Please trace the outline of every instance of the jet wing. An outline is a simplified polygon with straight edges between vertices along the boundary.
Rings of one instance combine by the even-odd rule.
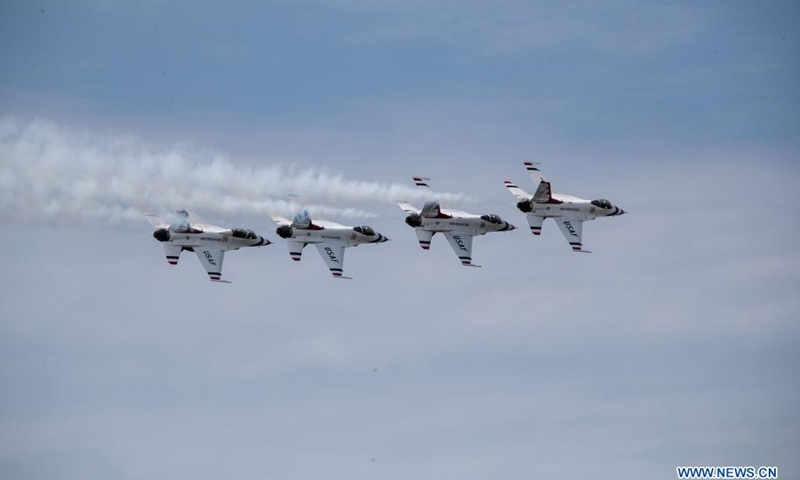
[[[349,278],[343,276],[343,267],[345,247],[343,243],[335,242],[330,242],[326,243],[314,244],[334,277],[339,278]]]
[[[574,251],[577,252],[592,253],[588,251],[582,250],[582,231],[583,221],[569,218],[555,218],[556,222],[567,240]]]
[[[513,183],[509,181],[505,181],[504,184],[515,197],[519,200],[527,200],[531,199],[531,195],[526,192]]]
[[[472,265],[472,256],[471,258],[472,242],[473,236],[457,232],[445,232],[444,234],[454,251],[461,261],[463,266],[479,266],[477,265]]]
[[[208,247],[195,247],[194,250],[212,281],[221,282],[221,274],[224,257],[224,250]]]

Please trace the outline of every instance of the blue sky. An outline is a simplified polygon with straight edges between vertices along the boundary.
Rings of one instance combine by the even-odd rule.
[[[800,441],[797,316],[800,256],[795,252],[800,118],[798,8],[794,2],[691,2],[359,1],[241,2],[222,8],[211,2],[86,2],[4,2],[0,9],[0,213],[8,267],[0,300],[0,474],[10,478],[262,477],[267,478],[492,478],[549,477],[673,478],[677,465],[776,465],[787,479],[800,469],[795,452]],[[526,222],[501,184],[507,178],[531,189],[522,161],[539,161],[555,189],[587,198],[607,197],[630,214],[585,224],[584,243],[594,254],[574,255],[552,222],[537,239],[523,229],[476,238],[473,256],[482,269],[464,269],[440,237],[423,253],[392,201],[417,174],[430,176],[435,189],[462,195],[458,208],[477,213],[494,212],[522,228]],[[266,248],[231,253],[224,263],[228,285],[210,284],[193,257],[169,268],[147,225],[125,207],[189,208],[216,222],[247,226],[277,242]],[[258,197],[280,199],[293,190],[332,212],[330,220],[370,224],[393,241],[347,251],[348,283],[332,280],[314,251],[292,263]],[[346,207],[375,216],[353,219]]]

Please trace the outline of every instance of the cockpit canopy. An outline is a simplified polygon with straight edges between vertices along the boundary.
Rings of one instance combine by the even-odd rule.
[[[483,215],[482,214],[481,219],[489,223],[495,224],[499,224],[503,222],[502,221],[501,219],[498,215],[494,214],[486,214],[488,215]]]
[[[231,234],[233,237],[247,239],[258,239],[257,235],[253,231],[246,229],[232,229]]]
[[[591,204],[604,209],[609,209],[613,208],[611,202],[605,199],[599,199],[597,200],[593,200],[592,199]]]
[[[376,234],[375,233],[374,229],[368,226],[357,226],[353,228],[353,230],[364,235],[369,236],[373,236]]]

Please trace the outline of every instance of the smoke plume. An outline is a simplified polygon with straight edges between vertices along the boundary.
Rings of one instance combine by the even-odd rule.
[[[166,148],[152,147],[137,139],[127,136],[78,132],[41,120],[22,122],[12,117],[3,117],[0,121],[0,219],[7,222],[39,224],[90,223],[118,224],[132,221],[141,222],[143,212],[169,213],[177,209],[187,209],[218,218],[265,218],[271,211],[291,217],[305,206],[315,215],[351,218],[376,216],[370,209],[399,199],[418,201],[429,199],[431,194],[403,184],[352,180],[320,169],[300,169],[290,166],[269,166],[235,163],[223,155],[177,145]],[[468,200],[463,194],[435,194],[442,201]],[[291,194],[300,194],[302,199],[294,199]]]

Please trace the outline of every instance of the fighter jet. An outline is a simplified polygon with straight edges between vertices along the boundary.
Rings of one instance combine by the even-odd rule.
[[[367,243],[382,243],[390,240],[369,226],[346,226],[332,222],[320,220],[312,221],[308,212],[304,210],[291,221],[279,215],[272,214],[271,218],[279,225],[275,233],[285,239],[289,250],[290,257],[295,261],[300,261],[303,248],[309,244],[314,244],[334,278],[352,279],[343,275],[343,269],[345,248]]]
[[[211,280],[215,282],[230,283],[221,279],[224,256],[225,251],[234,250],[244,247],[264,246],[272,243],[250,230],[237,228],[228,229],[211,225],[195,223],[190,224],[188,211],[182,210],[177,212],[177,221],[172,224],[166,223],[153,214],[146,214],[147,219],[157,230],[153,232],[153,237],[162,243],[168,263],[172,265],[177,265],[180,255],[184,251],[194,252],[206,270]]]
[[[536,184],[535,194],[531,195],[527,193],[510,181],[505,181],[505,185],[518,200],[517,208],[526,214],[532,233],[537,236],[541,234],[542,225],[545,218],[553,218],[556,222],[572,248],[573,252],[592,253],[583,249],[582,238],[583,222],[601,217],[619,216],[626,212],[605,199],[601,199],[589,201],[569,195],[552,193],[550,182],[544,180],[536,164],[529,162],[523,162]]]
[[[492,232],[510,231],[516,228],[495,214],[476,215],[460,211],[441,208],[439,202],[434,199],[425,203],[421,210],[405,202],[397,202],[401,209],[409,215],[405,219],[405,223],[414,228],[422,250],[429,250],[432,238],[437,233],[442,232],[460,260],[463,266],[481,267],[472,263],[472,241],[474,236],[482,235]],[[428,178],[418,177],[413,177],[416,185],[425,188],[429,188]]]

